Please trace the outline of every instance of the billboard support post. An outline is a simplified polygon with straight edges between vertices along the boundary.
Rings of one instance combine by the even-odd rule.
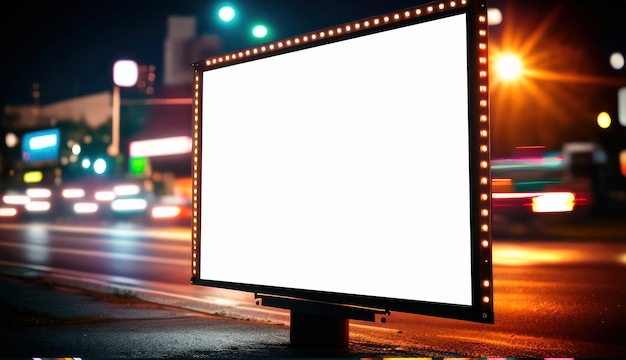
[[[254,298],[261,299],[256,304],[290,310],[290,345],[301,348],[310,348],[343,349],[348,347],[349,341],[349,319],[376,322],[376,315],[390,315],[389,310],[344,305],[284,297],[256,293]],[[387,321],[383,316],[381,322]]]
[[[291,310],[290,315],[290,346],[298,348],[333,349],[346,349],[349,344],[349,322],[347,318],[334,317],[312,314]]]

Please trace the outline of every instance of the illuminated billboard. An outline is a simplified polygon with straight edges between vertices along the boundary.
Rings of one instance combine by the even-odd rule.
[[[22,159],[26,162],[49,161],[58,160],[60,144],[60,130],[55,128],[56,129],[51,129],[29,132],[23,135],[22,140]]]
[[[335,304],[344,304],[489,323],[493,323],[491,248],[491,211],[486,1],[457,0],[429,3],[213,57],[194,64],[192,275],[191,283]]]

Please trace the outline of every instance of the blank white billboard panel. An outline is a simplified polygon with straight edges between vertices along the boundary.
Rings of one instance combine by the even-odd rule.
[[[473,64],[469,21],[474,21],[465,11],[342,39],[214,67],[210,60],[197,66],[198,100],[197,104],[198,172],[197,227],[195,247],[194,279],[201,284],[316,299],[333,300],[368,305],[391,300],[389,308],[395,303],[435,304],[477,308],[478,247],[488,234],[479,235],[478,196],[479,171],[472,171],[471,165],[480,163],[471,149],[480,130],[470,122],[475,110]],[[353,30],[350,24],[336,29]],[[286,42],[270,44],[281,48]]]

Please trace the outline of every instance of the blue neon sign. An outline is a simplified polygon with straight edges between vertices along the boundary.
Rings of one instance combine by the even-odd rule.
[[[26,162],[49,161],[58,159],[60,143],[60,133],[59,129],[48,129],[44,130],[31,132],[24,134],[22,141],[22,159]]]

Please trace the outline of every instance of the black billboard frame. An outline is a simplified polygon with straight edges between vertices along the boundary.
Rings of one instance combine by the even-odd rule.
[[[193,94],[193,129],[192,170],[193,196],[191,279],[192,284],[298,299],[340,305],[371,307],[386,313],[396,311],[490,324],[494,324],[491,225],[491,192],[488,69],[488,29],[486,0],[437,1],[328,28],[209,58],[193,64],[194,69]],[[203,72],[215,69],[336,42],[460,14],[466,15],[467,37],[469,127],[470,195],[472,306],[359,295],[345,293],[329,292],[251,284],[200,279],[201,215],[200,199],[202,195],[201,183],[202,137],[202,116]]]

